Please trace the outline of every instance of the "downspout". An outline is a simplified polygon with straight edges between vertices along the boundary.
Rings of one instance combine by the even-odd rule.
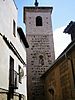
[[[71,57],[67,56],[67,53],[65,53],[65,58],[69,60],[71,64],[72,73],[73,79],[74,87],[75,89],[75,80],[74,69],[73,62]]]

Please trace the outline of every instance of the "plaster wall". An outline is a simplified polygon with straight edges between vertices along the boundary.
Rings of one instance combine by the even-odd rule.
[[[20,40],[20,39],[17,33],[17,15],[18,15],[17,11],[18,13],[17,9],[18,10],[13,0],[0,0],[0,32],[1,34],[6,36],[7,38],[8,41],[9,39],[9,43],[11,41],[17,50],[20,55],[25,62],[26,51],[25,53],[25,48]],[[0,88],[2,88],[8,90],[9,86],[9,67],[10,61],[9,63],[10,59],[10,55],[14,60],[14,67],[15,71],[19,72],[18,71],[18,65],[20,65],[24,70],[25,72],[25,70],[24,66],[14,54],[8,47],[6,43],[4,41],[2,37],[0,35]],[[25,74],[22,80],[22,84],[18,83],[18,89],[15,91],[17,92],[25,95]],[[13,30],[13,20],[15,21],[16,25],[16,32],[14,37]]]

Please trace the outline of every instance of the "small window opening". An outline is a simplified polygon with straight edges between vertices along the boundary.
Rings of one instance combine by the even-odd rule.
[[[15,38],[16,36],[16,24],[14,19],[13,21],[13,34]]]
[[[14,60],[10,55],[10,66],[9,79],[9,84],[10,86],[14,86]]]
[[[42,17],[38,16],[36,18],[36,26],[42,26]]]

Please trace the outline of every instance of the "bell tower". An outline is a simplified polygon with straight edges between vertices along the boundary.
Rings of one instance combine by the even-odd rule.
[[[54,8],[50,7],[38,7],[38,3],[37,0],[35,0],[35,6],[32,6],[24,7],[24,22],[26,26],[26,36],[29,46],[29,48],[27,50],[27,56],[26,54],[27,58],[27,96],[28,100],[45,100],[44,95],[44,86],[42,81],[40,77],[41,77],[43,73],[47,71],[47,70],[50,66],[53,61],[54,61],[55,57],[54,50],[53,35],[52,26],[52,22],[51,18],[52,10]]]

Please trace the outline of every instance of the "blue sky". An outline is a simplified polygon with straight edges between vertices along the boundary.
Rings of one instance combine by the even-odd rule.
[[[54,43],[56,55],[56,58],[62,51],[63,50],[64,50],[66,46],[70,43],[71,39],[70,41],[70,36],[67,34],[63,33],[64,28],[68,25],[71,20],[74,21],[75,21],[75,0],[36,0],[39,2],[39,6],[51,6],[53,7],[52,18],[53,33],[54,37]],[[23,7],[26,6],[34,6],[34,4],[35,0],[15,0],[18,10],[18,26],[21,26],[23,29],[25,33],[25,25],[23,23]]]
[[[39,2],[39,6],[52,6],[53,8],[52,16],[53,30],[54,30],[59,27],[67,25],[72,19],[74,22],[75,18],[75,0],[36,0]],[[19,25],[21,23],[22,25],[22,20],[23,20],[22,16],[23,12],[22,14],[23,8],[25,6],[34,6],[34,4],[35,0],[15,0],[16,4],[18,8],[18,15]]]

